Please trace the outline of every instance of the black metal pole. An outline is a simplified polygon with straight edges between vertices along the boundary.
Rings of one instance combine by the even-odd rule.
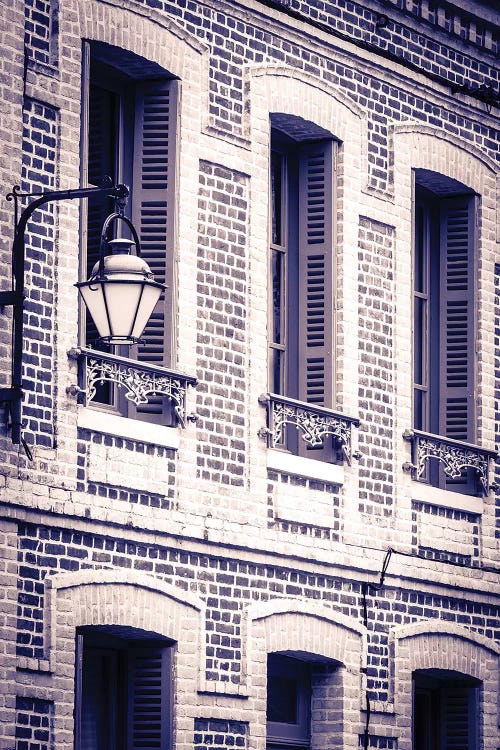
[[[64,200],[87,198],[91,196],[105,195],[117,199],[124,199],[128,197],[129,191],[128,187],[122,184],[116,185],[111,184],[103,187],[90,187],[59,191],[53,191],[42,194],[34,199],[21,213],[15,231],[12,253],[12,269],[14,284],[14,291],[0,292],[0,305],[13,305],[12,381],[11,388],[0,388],[0,401],[9,403],[12,434],[12,442],[18,445],[21,441],[22,419],[22,370],[23,336],[25,241],[25,235],[27,224],[31,216],[37,208],[48,203]]]

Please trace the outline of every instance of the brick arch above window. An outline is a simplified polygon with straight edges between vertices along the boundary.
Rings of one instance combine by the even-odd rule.
[[[194,653],[201,654],[202,632],[205,608],[203,602],[188,592],[175,587],[161,580],[140,572],[102,569],[59,574],[48,576],[45,582],[46,590],[46,620],[50,628],[49,653],[51,670],[56,671],[68,639],[73,639],[76,628],[88,625],[110,625],[137,629],[181,643],[186,640],[186,633],[190,634],[189,648],[195,647]]]
[[[485,677],[487,663],[499,661],[500,649],[494,641],[464,627],[448,623],[434,622],[424,622],[395,629],[391,635],[393,646],[394,664],[411,671],[425,669],[444,669],[456,671],[481,680]]]
[[[443,670],[456,674],[474,678],[482,683],[482,712],[483,724],[481,733],[484,738],[484,750],[492,750],[495,745],[491,738],[496,737],[497,725],[497,709],[499,693],[498,684],[498,676],[500,649],[494,641],[482,635],[457,624],[427,621],[395,628],[390,635],[391,688],[394,699],[394,708],[400,719],[401,732],[398,746],[403,750],[411,747],[412,685],[413,674],[418,671]]]
[[[283,83],[283,79],[288,79],[296,82],[305,84],[313,89],[317,89],[318,93],[324,98],[328,97],[333,99],[346,108],[359,118],[364,117],[364,109],[343,93],[340,89],[326,81],[320,81],[315,77],[303,71],[284,65],[267,65],[265,66],[256,66],[249,69],[249,74],[254,78],[265,76],[268,80],[275,77],[277,86],[275,91],[270,90],[270,95],[284,98],[280,91],[280,87]],[[288,106],[294,106],[292,102]]]
[[[364,151],[366,142],[367,120],[365,111],[336,87],[325,81],[319,81],[308,74],[286,66],[270,66],[249,67],[248,74],[250,85],[250,127],[254,130],[262,112],[278,112],[292,114],[310,121],[332,133],[341,141],[348,141]]]
[[[477,632],[468,629],[457,624],[453,624],[436,621],[424,621],[396,628],[392,632],[391,637],[394,642],[401,642],[407,639],[416,638],[420,636],[443,635],[452,640],[457,639],[468,642],[493,653],[500,657],[500,648],[495,641]]]
[[[78,32],[82,38],[102,41],[114,46],[125,48],[156,62],[181,78],[189,78],[196,69],[195,60],[199,60],[200,56],[208,55],[208,48],[183,28],[154,9],[148,8],[147,15],[139,10],[136,3],[125,0],[103,4],[94,0],[69,0],[61,10],[61,17],[66,12],[71,15],[77,12],[79,21]],[[61,29],[70,28],[61,22]]]
[[[354,673],[358,673],[364,661],[366,650],[366,629],[353,619],[326,607],[315,604],[283,599],[274,599],[269,601],[251,605],[246,612],[249,640],[253,639],[258,631],[263,641],[265,654],[274,652],[287,651],[334,661],[345,666]],[[252,653],[255,654],[255,649],[252,645]]]
[[[474,143],[435,127],[424,125],[414,122],[405,122],[392,125],[392,131],[395,157],[394,174],[404,175],[403,158],[410,168],[428,169],[458,181],[482,196],[484,200],[489,198],[495,207],[495,182],[500,180],[500,173],[495,162]],[[395,194],[401,198],[398,188]]]

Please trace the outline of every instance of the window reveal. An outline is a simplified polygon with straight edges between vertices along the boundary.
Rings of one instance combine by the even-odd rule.
[[[271,144],[270,177],[270,227],[271,303],[269,377],[271,393],[313,405],[331,408],[334,400],[333,373],[334,338],[333,233],[334,197],[333,182],[335,143],[331,140],[298,143],[273,130]],[[333,454],[331,446],[319,447],[305,446],[295,431],[288,428],[285,443],[287,448],[293,452],[325,459]]]
[[[154,747],[160,750],[168,750],[171,746],[171,648],[163,642],[131,641],[86,629],[86,633],[77,636],[76,744],[76,750],[143,750]]]
[[[413,284],[414,288],[413,404],[415,429],[466,443],[473,443],[475,439],[475,363],[474,352],[475,330],[475,231],[476,199],[469,194],[446,197],[435,194],[416,183]],[[433,485],[462,492],[473,492],[475,488],[474,472],[470,469],[461,478],[447,478],[438,462],[430,460],[426,478]]]
[[[128,184],[132,190],[128,206],[132,211],[131,218],[139,234],[142,255],[150,267],[156,280],[167,284],[168,289],[157,305],[143,333],[143,343],[129,350],[113,352],[136,359],[140,363],[170,367],[172,360],[172,321],[174,222],[174,151],[176,124],[176,82],[160,76],[155,68],[153,78],[136,78],[138,67],[132,64],[136,57],[121,51],[120,70],[99,58],[104,57],[100,48],[93,55],[93,44],[85,47],[86,68],[84,106],[84,166],[83,183],[97,184],[103,175],[109,174],[114,180]],[[135,405],[124,397],[120,389],[109,383],[99,385],[95,401],[127,416],[164,423],[170,413],[161,396],[150,397],[147,404]],[[101,226],[113,207],[89,201],[87,209],[85,254],[84,268],[88,275],[98,257]],[[86,321],[85,343],[95,348],[110,351],[95,343],[96,332],[91,321]],[[130,74],[126,72],[128,62]]]

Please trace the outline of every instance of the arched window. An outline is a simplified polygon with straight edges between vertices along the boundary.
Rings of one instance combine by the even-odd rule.
[[[476,439],[475,400],[476,379],[474,349],[476,334],[476,219],[479,198],[463,184],[428,170],[416,169],[415,175],[414,246],[413,290],[414,296],[413,391],[414,429],[471,445]],[[432,457],[428,462],[424,479],[434,486],[470,494],[477,492],[475,473],[471,467],[458,477],[445,476],[442,463]]]
[[[137,748],[150,747],[167,750],[171,747],[172,677],[171,657],[172,653],[172,641],[133,628],[100,626],[86,626],[77,629],[77,665],[75,727],[75,750],[133,750]]]
[[[131,189],[127,210],[139,236],[142,255],[153,273],[156,281],[167,284],[167,289],[160,299],[147,324],[140,344],[131,348],[112,347],[96,342],[97,332],[88,313],[81,333],[82,345],[131,358],[146,366],[172,367],[174,259],[175,234],[175,141],[177,126],[177,82],[171,74],[158,65],[130,52],[99,42],[85,42],[84,47],[82,148],[82,184],[98,185],[105,174],[118,183],[125,183]],[[119,414],[164,424],[172,421],[168,399],[157,396],[149,398],[148,403],[137,405],[125,397],[123,390],[109,382],[99,382],[94,401]],[[111,201],[106,205],[101,198],[87,201],[80,276],[88,278],[99,256],[101,231],[105,218],[115,209]]]
[[[337,143],[332,134],[309,121],[283,114],[271,114],[270,194],[270,284],[269,389],[271,393],[313,406],[334,409],[334,287],[335,167]],[[334,454],[332,440],[324,445],[307,445],[295,429],[288,428],[283,436],[284,446],[293,453],[330,460]]]
[[[412,724],[413,750],[479,750],[479,713],[480,681],[454,671],[437,669],[428,669],[413,671],[413,719]]]

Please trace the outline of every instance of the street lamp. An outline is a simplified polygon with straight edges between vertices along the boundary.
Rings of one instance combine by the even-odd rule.
[[[17,443],[24,442],[21,435],[22,421],[22,368],[25,258],[25,234],[28,221],[35,210],[45,204],[64,200],[100,196],[114,199],[118,209],[105,220],[101,236],[99,261],[94,268],[88,281],[76,284],[93,319],[101,339],[112,344],[130,345],[138,341],[149,318],[165,286],[155,281],[147,263],[140,256],[140,245],[137,233],[130,220],[123,215],[124,206],[129,195],[129,188],[122,184],[114,185],[110,178],[105,178],[101,186],[42,193],[21,193],[16,185],[6,199],[15,201],[15,230],[12,253],[13,282],[11,291],[0,291],[0,306],[13,305],[12,386],[0,389],[0,401],[8,405],[11,420],[12,442]],[[109,226],[114,221],[123,221],[130,229],[134,241],[122,238],[108,241],[107,236]],[[18,220],[18,201],[23,198],[34,198],[20,214]],[[113,255],[105,255],[108,248],[112,250]],[[136,255],[130,254],[134,246]]]
[[[130,345],[138,341],[165,286],[155,281],[149,266],[140,256],[140,242],[133,224],[120,211],[110,215],[104,222],[101,236],[99,261],[95,265],[88,280],[76,284],[98,331],[100,340],[115,345],[120,344]],[[107,232],[111,222],[121,220],[129,226],[134,239],[119,238],[108,241]],[[111,248],[111,255],[105,254],[107,248]],[[134,247],[136,254],[132,254]]]

